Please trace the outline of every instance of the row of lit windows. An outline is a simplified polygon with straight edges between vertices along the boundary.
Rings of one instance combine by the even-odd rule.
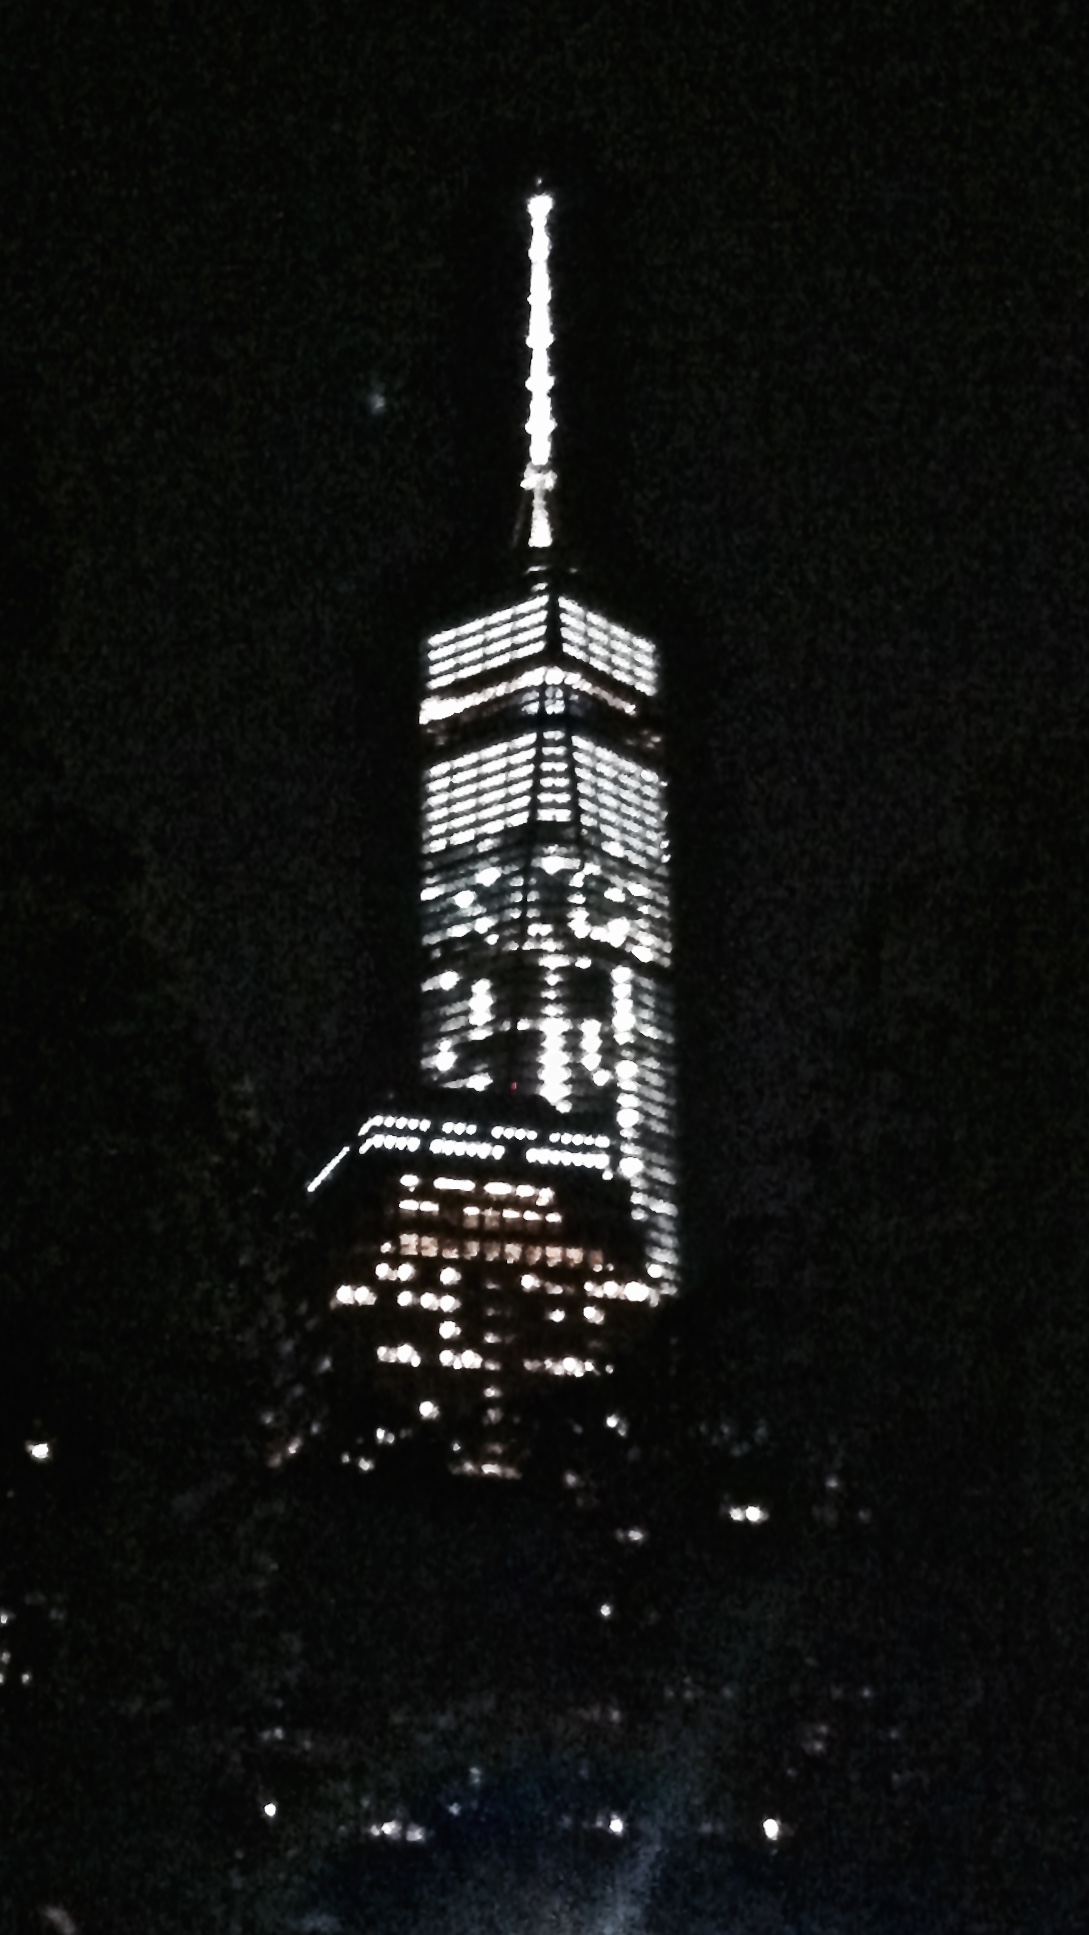
[[[520,1288],[527,1293],[541,1292],[549,1296],[565,1298],[578,1293],[595,1300],[656,1304],[659,1297],[656,1287],[641,1280],[627,1280],[586,1278],[579,1284],[540,1278],[537,1274],[525,1273],[520,1277]],[[414,1307],[448,1316],[461,1308],[461,1300],[451,1292],[415,1291],[402,1289],[396,1293],[398,1306]],[[369,1307],[377,1305],[378,1292],[369,1286],[342,1284],[332,1298],[333,1305]],[[533,1262],[555,1268],[583,1261],[583,1251],[572,1249],[540,1251],[507,1260],[518,1262]],[[585,1263],[595,1269],[601,1269],[600,1251],[585,1253]],[[588,1305],[582,1313],[588,1322],[600,1321]],[[387,1279],[398,1280],[402,1270],[387,1270]],[[379,1265],[375,1276],[381,1275],[383,1266]]]
[[[453,795],[455,801],[508,782],[513,771],[522,767],[532,767],[536,753],[537,733],[525,730],[518,735],[481,747],[475,747],[447,759],[435,761],[428,767],[425,775],[426,797],[438,800]]]
[[[434,688],[474,674],[491,663],[497,665],[521,656],[544,643],[548,593],[542,591],[523,603],[432,636],[427,642],[428,685]],[[657,688],[657,653],[652,643],[567,598],[559,598],[563,650],[622,683],[630,684],[650,696]]]
[[[604,1268],[602,1253],[577,1247],[532,1244],[483,1238],[442,1239],[435,1235],[406,1231],[399,1237],[400,1253],[405,1256],[468,1260],[477,1259],[510,1263],[536,1263],[545,1262],[554,1267],[566,1264],[574,1266],[585,1264],[592,1268]]]
[[[599,1375],[602,1367],[593,1360],[569,1355],[562,1358],[523,1359],[523,1370],[532,1375],[572,1376],[579,1378]],[[493,1374],[500,1369],[498,1363],[486,1359],[476,1350],[445,1348],[438,1353],[438,1363],[447,1370],[483,1372]],[[422,1362],[419,1352],[409,1343],[376,1347],[376,1356],[379,1362],[419,1369]]]
[[[442,1212],[446,1221],[463,1220],[466,1225],[482,1222],[485,1229],[500,1229],[504,1223],[521,1222],[534,1225],[542,1223],[559,1224],[562,1220],[559,1212],[530,1208],[483,1206],[471,1202],[464,1204],[442,1204]],[[440,1214],[440,1204],[436,1201],[413,1197],[407,1197],[400,1200],[398,1207],[403,1212],[427,1216]]]
[[[541,591],[528,601],[450,630],[435,634],[426,642],[428,687],[440,687],[461,678],[474,675],[491,664],[500,664],[538,649],[544,643],[547,601],[547,593]]]
[[[603,618],[562,596],[559,600],[563,646],[572,656],[581,658],[599,670],[650,695],[657,690],[657,653],[652,643]]]

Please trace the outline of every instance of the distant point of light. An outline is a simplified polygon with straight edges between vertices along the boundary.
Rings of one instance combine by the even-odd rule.
[[[263,1812],[267,1819],[274,1819],[278,1813],[277,1804],[273,1801],[267,1801],[263,1807]]]
[[[307,1193],[313,1193],[333,1171],[349,1152],[350,1145],[344,1145],[337,1155],[329,1161],[307,1186]]]
[[[774,1817],[766,1817],[762,1823],[763,1832],[768,1841],[774,1843],[779,1840],[782,1830],[782,1824],[780,1820]]]
[[[526,386],[531,397],[526,427],[529,441],[529,459],[522,486],[533,494],[529,546],[534,549],[549,549],[553,540],[547,500],[556,480],[550,466],[552,433],[555,426],[551,408],[552,375],[548,353],[552,342],[550,298],[548,217],[554,203],[548,194],[535,194],[527,203],[531,221],[529,325],[526,341],[531,353],[530,373]]]
[[[25,1448],[31,1459],[37,1462],[47,1462],[51,1460],[53,1454],[51,1444],[47,1441],[26,1441]]]

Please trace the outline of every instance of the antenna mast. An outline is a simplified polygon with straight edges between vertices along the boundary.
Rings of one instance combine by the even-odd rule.
[[[552,373],[548,354],[553,340],[551,327],[548,218],[553,205],[552,197],[540,191],[528,199],[528,211],[531,219],[529,321],[527,344],[531,353],[530,373],[526,386],[531,399],[526,427],[529,444],[529,458],[522,487],[533,495],[529,543],[531,549],[548,550],[553,540],[548,499],[556,480],[550,464],[552,435],[555,425],[551,407]]]

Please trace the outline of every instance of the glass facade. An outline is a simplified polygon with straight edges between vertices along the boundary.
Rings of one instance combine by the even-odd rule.
[[[676,1286],[677,1266],[673,1022],[666,790],[656,718],[658,655],[654,645],[589,608],[570,578],[548,564],[531,568],[522,600],[431,637],[426,643],[421,721],[425,752],[422,815],[424,983],[422,1077],[427,1084],[502,1098],[539,1096],[562,1115],[607,1124],[647,1255],[666,1289]]]

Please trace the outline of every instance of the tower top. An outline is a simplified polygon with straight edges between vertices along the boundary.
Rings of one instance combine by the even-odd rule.
[[[545,551],[551,548],[553,537],[548,501],[556,479],[551,467],[551,443],[555,425],[551,407],[552,375],[549,352],[552,341],[548,219],[554,203],[538,182],[536,191],[526,202],[531,222],[530,262],[529,323],[526,341],[531,353],[529,377],[526,386],[531,400],[526,426],[529,448],[528,461],[522,488],[531,493],[531,518],[528,542],[531,549]]]

